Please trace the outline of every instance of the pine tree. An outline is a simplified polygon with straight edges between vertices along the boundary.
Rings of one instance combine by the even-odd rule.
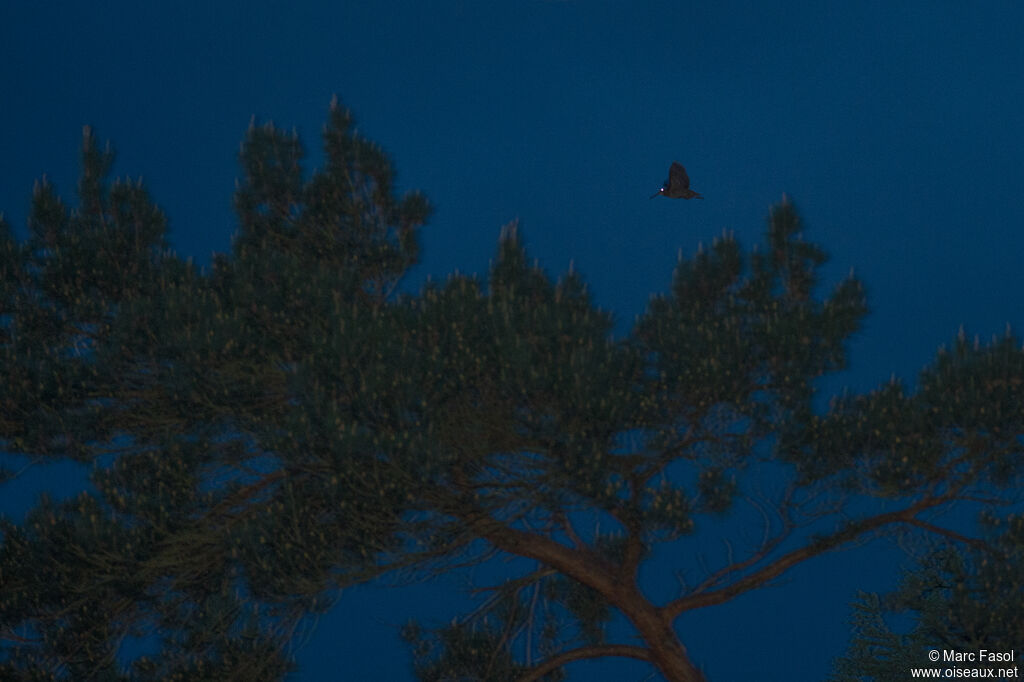
[[[493,560],[519,558],[474,612],[433,634],[413,623],[406,631],[421,679],[556,680],[572,661],[611,655],[642,660],[673,682],[705,678],[672,624],[687,611],[714,606],[766,585],[817,555],[899,529],[968,542],[923,517],[973,496],[1008,493],[1020,475],[1024,356],[1014,338],[940,357],[919,393],[908,395],[898,383],[837,401],[824,414],[813,407],[816,379],[847,366],[847,345],[867,311],[863,287],[852,275],[823,296],[818,279],[825,252],[802,238],[802,221],[788,200],[772,209],[764,245],[747,252],[728,234],[678,263],[669,294],[655,297],[626,338],[614,338],[612,315],[595,306],[577,272],[553,279],[531,263],[516,225],[505,228],[487,278],[456,275],[407,295],[396,287],[417,256],[429,205],[419,193],[396,196],[392,164],[379,148],[354,133],[351,115],[335,103],[324,131],[325,167],[305,179],[299,138],[269,125],[250,127],[240,154],[243,176],[234,198],[240,225],[232,250],[203,271],[166,250],[166,221],[138,182],[108,180],[113,157],[86,130],[78,209],[70,210],[47,183],[35,190],[29,240],[18,244],[5,224],[0,232],[0,361],[4,380],[0,448],[22,456],[92,463],[92,489],[64,502],[42,501],[21,525],[3,521],[0,555],[0,672],[9,679],[275,680],[293,668],[289,644],[310,615],[333,606],[340,588],[387,574],[419,578]],[[646,597],[639,577],[659,546],[686,542],[698,527],[754,508],[764,536],[692,579],[667,603]],[[157,653],[126,664],[120,657],[126,637],[157,637]],[[635,639],[611,641],[611,623],[633,629]]]

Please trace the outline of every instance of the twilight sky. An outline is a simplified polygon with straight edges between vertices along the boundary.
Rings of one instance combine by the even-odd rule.
[[[769,206],[786,194],[795,201],[807,225],[806,236],[833,255],[825,271],[831,285],[853,268],[868,286],[872,312],[852,348],[852,369],[822,387],[865,390],[895,375],[910,380],[962,326],[983,338],[1024,327],[1022,162],[1024,151],[1024,5],[1014,2],[625,2],[512,0],[506,2],[180,1],[8,3],[0,7],[0,208],[23,235],[32,185],[44,172],[68,198],[75,187],[82,124],[90,124],[118,150],[117,175],[141,176],[170,218],[173,247],[201,263],[228,247],[236,225],[230,208],[239,143],[252,116],[299,130],[313,167],[320,161],[319,132],[333,93],[354,111],[361,132],[384,147],[397,165],[400,189],[423,189],[437,209],[422,234],[424,253],[406,288],[456,270],[485,273],[503,223],[518,218],[530,252],[552,274],[573,266],[586,277],[599,305],[615,312],[622,335],[653,293],[667,290],[678,251],[691,252],[727,229],[748,245],[760,240]],[[693,654],[712,679],[820,680],[845,643],[849,601],[857,588],[885,589],[881,568],[902,555],[871,548],[822,558],[792,574],[789,584],[692,617],[681,626]],[[412,616],[444,622],[458,611],[455,579],[434,586],[352,589],[299,650],[297,682],[343,679],[404,682],[413,679],[395,628]],[[683,163],[704,201],[647,200],[660,186],[673,159]],[[646,667],[615,663],[571,667],[571,680],[642,680]],[[80,476],[31,471],[19,484],[73,489]],[[1,510],[24,509],[26,491],[5,491]]]

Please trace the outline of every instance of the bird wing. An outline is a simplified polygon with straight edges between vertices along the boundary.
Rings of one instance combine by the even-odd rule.
[[[689,188],[690,181],[684,167],[678,162],[673,162],[670,168],[669,175],[670,180],[673,185],[678,182],[682,188]]]

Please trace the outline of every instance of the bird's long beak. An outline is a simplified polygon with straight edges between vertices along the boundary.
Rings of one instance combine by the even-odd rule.
[[[652,199],[660,195],[661,194],[661,190],[660,190],[654,194],[649,198]]]

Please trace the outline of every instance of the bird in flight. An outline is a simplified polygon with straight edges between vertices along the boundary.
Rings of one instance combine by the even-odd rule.
[[[704,199],[701,194],[689,188],[690,181],[685,169],[679,162],[673,162],[669,170],[669,176],[660,190],[650,197],[652,199],[660,195],[672,198],[681,198],[686,199],[697,198]]]

